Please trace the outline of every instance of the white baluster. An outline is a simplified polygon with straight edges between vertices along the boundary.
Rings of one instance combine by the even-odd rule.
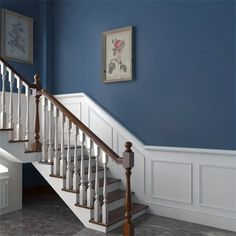
[[[71,156],[70,152],[71,148],[70,145],[70,141],[71,125],[71,120],[70,122],[68,118],[67,136],[68,134],[67,139],[68,137],[67,144],[67,163],[66,180],[66,189],[72,189],[72,178],[71,161]]]
[[[8,128],[10,128],[14,129],[13,118],[13,88],[15,77],[14,78],[14,73],[9,69],[8,71],[9,75],[8,79],[9,79],[10,88],[9,101],[9,113]],[[13,140],[14,138],[14,131],[10,131],[9,134],[9,140]]]
[[[79,134],[79,138],[81,146],[81,158],[80,175],[80,205],[84,205],[85,203],[85,189],[84,172],[84,148],[85,136],[84,134],[80,129]]]
[[[104,175],[103,192],[103,197],[102,214],[102,222],[103,224],[107,224],[108,222],[108,218],[107,201],[107,165],[108,159],[107,154],[103,152],[102,155],[102,161],[104,169]]]
[[[98,222],[99,220],[100,222],[101,208],[99,198],[99,176],[98,172],[99,162],[99,152],[100,152],[99,148],[95,143],[93,147],[94,151],[94,153],[96,160],[95,158],[96,165],[95,182],[95,193],[94,210],[94,221]]]
[[[54,127],[55,125],[54,134],[54,159],[53,174],[55,175],[59,175],[59,166],[60,162],[59,164],[58,148],[58,121],[59,111],[55,105],[54,108]]]
[[[5,82],[7,74],[6,67],[4,64],[1,64],[1,68],[2,82],[2,94],[1,105],[0,122],[1,122],[0,124],[1,128],[6,128],[6,112],[5,95]]]
[[[42,96],[42,160],[43,162],[47,162],[47,152],[46,135],[46,105],[47,101],[45,96]]]
[[[26,103],[26,121],[25,136],[25,140],[29,140],[29,119],[30,121],[29,116],[29,101],[30,93],[30,89],[28,85],[25,85],[25,89]],[[25,143],[25,149],[28,150],[29,150],[29,141]]]
[[[53,110],[53,106],[52,101],[51,103],[48,99],[48,122],[49,120],[48,125],[48,143],[49,141],[48,146],[48,162],[52,162],[53,156],[53,128],[52,124]]]
[[[65,117],[63,113],[61,113],[61,152],[60,167],[60,176],[65,176],[66,170],[66,162],[64,154],[64,131]]]
[[[22,138],[22,131],[21,114],[21,96],[22,82],[18,76],[17,78],[17,83],[18,95],[17,112],[17,116],[16,133],[16,140],[21,140]]]
[[[78,190],[79,186],[79,165],[78,161],[77,146],[78,129],[76,126],[75,128],[75,134],[74,138],[75,142],[74,155],[74,166],[73,181],[73,190],[76,191]]]
[[[87,141],[86,143],[88,154],[89,159],[88,166],[88,180],[87,197],[87,205],[88,207],[92,207],[93,205],[94,192],[92,188],[92,170],[91,157],[92,141],[91,139],[87,137]]]

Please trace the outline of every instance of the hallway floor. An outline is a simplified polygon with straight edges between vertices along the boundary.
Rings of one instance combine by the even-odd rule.
[[[101,236],[105,234],[84,228],[84,227],[71,211],[56,194],[41,194],[39,195],[32,195],[25,198],[23,209],[16,212],[0,216],[0,236],[9,236],[7,235],[16,236],[49,236],[64,235],[68,236],[72,235],[77,236]],[[236,233],[190,223],[147,214],[135,220],[135,236],[191,236],[189,235],[198,236],[236,236]],[[121,227],[107,234],[111,236],[121,235]]]

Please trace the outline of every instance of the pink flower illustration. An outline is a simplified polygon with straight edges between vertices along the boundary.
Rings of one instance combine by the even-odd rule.
[[[109,68],[109,74],[112,74],[115,69],[118,68],[120,69],[118,70],[123,70],[123,72],[127,72],[127,67],[122,61],[122,57],[121,55],[123,50],[125,46],[125,41],[123,40],[118,39],[114,38],[116,39],[112,39],[112,43],[114,47],[112,50],[113,52],[113,57],[114,58],[110,59]]]

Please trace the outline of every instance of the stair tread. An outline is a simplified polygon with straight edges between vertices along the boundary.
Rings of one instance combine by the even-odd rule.
[[[43,151],[37,151],[29,150],[25,150],[26,155],[27,154],[32,153],[41,153]]]
[[[108,204],[121,199],[125,197],[125,192],[126,194],[125,190],[121,190],[119,189],[108,193],[107,196],[107,202]],[[87,203],[84,204],[86,205],[81,205],[78,203],[76,203],[75,206],[91,209],[93,209],[93,207],[86,207]],[[103,197],[102,193],[99,197],[99,200],[102,206]],[[134,194],[134,192],[131,193]]]
[[[1,128],[0,131],[13,131],[13,128]]]
[[[108,227],[124,219],[125,209],[125,207],[123,206],[121,207],[116,209],[110,212],[109,211],[108,219],[108,223],[106,224],[104,224],[100,222],[95,222],[94,219],[91,219],[90,222],[93,223],[105,226],[106,227]],[[132,215],[133,214],[135,214],[147,208],[148,206],[143,204],[135,203],[133,203]]]
[[[25,140],[21,139],[23,140],[9,140],[9,143],[18,143],[25,142],[29,142],[29,140]]]
[[[112,178],[108,177],[107,180],[107,185],[108,185],[112,184],[116,182],[120,182],[121,181],[120,179]],[[70,190],[63,188],[62,191],[64,191],[74,193],[79,193],[79,189],[78,191]],[[100,179],[99,180],[99,187],[102,187],[103,186],[104,178]],[[95,184],[95,180],[93,180],[92,183],[92,187],[94,190]],[[87,187],[88,183],[89,182],[85,182],[85,186]]]
[[[61,147],[59,143],[57,150],[61,150]],[[76,147],[71,145],[70,148],[70,149],[74,149]],[[67,145],[65,145],[64,150],[67,150],[68,149]],[[81,145],[78,145],[77,148],[81,148]],[[52,149],[55,150],[55,148]]]

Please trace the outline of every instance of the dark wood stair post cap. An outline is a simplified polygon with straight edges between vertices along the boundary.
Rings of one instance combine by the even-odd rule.
[[[126,142],[125,145],[125,152],[123,152],[123,165],[125,169],[129,168],[133,168],[134,166],[134,154],[132,150],[131,151],[132,143],[130,142]]]
[[[126,142],[125,145],[125,149],[126,147],[125,152],[132,152],[131,147],[132,147],[132,143],[130,142]]]
[[[34,77],[34,84],[38,84],[40,82],[40,78],[39,74],[35,74]]]
[[[40,77],[39,74],[35,74],[34,77],[34,84],[36,85],[36,89],[39,90],[41,89],[40,81]]]

